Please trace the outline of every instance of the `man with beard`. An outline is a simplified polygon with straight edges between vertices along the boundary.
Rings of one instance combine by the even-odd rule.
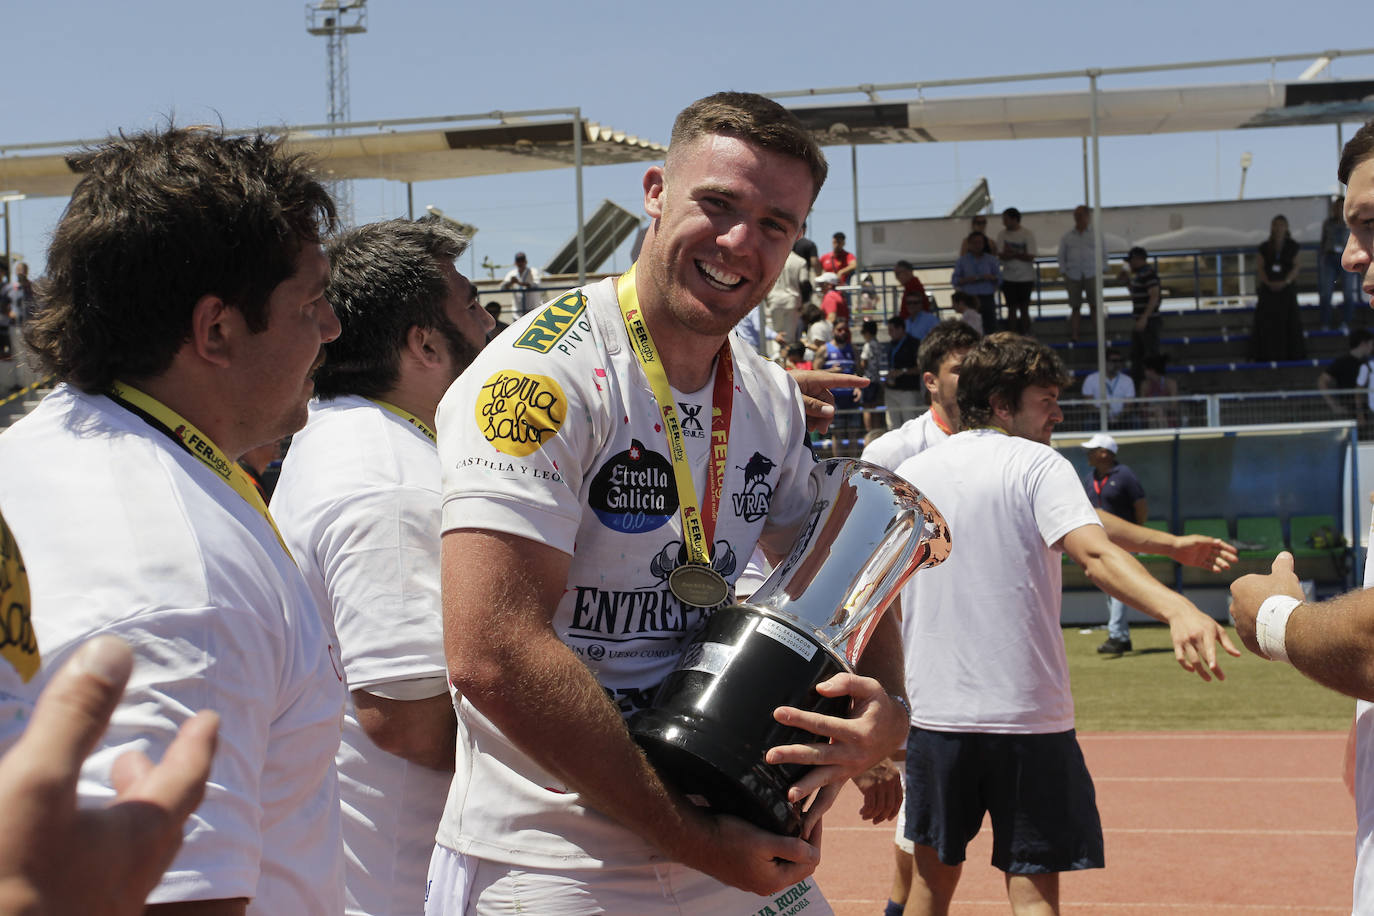
[[[427,861],[454,767],[455,719],[445,674],[439,580],[440,474],[433,419],[441,396],[480,350],[494,322],[454,263],[467,241],[435,222],[394,220],[350,229],[327,245],[332,270],[327,295],[343,327],[316,379],[317,398],[305,429],[295,436],[272,501],[272,512],[322,608],[332,612],[349,693],[338,756],[346,860],[346,913],[370,916],[417,916],[422,910]]]
[[[900,745],[903,723],[894,627],[884,620],[863,658],[866,676],[843,674],[818,686],[820,693],[853,699],[848,719],[780,707],[773,715],[833,741],[770,748],[765,761],[815,764],[788,793],[794,803],[819,790],[797,837],[782,837],[695,804],[661,780],[629,735],[622,717],[647,704],[698,623],[722,606],[756,542],[776,557],[788,549],[811,504],[805,422],[796,381],[734,339],[730,329],[772,288],[826,174],[825,160],[807,131],[782,106],[754,94],[721,93],[693,103],[677,117],[666,162],[648,169],[642,183],[650,223],[638,262],[625,274],[556,298],[495,340],[445,396],[438,412],[444,491],[442,559],[446,654],[459,705],[459,745],[469,749],[467,778],[455,779],[438,833],[427,913],[509,913],[753,914],[794,908],[830,912],[810,876],[816,865],[819,817],[842,781],[862,772]]]

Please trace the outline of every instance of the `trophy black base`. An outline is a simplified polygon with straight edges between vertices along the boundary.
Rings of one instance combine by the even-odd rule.
[[[778,706],[790,706],[827,715],[844,716],[850,707],[849,697],[826,698],[815,692],[815,685],[848,668],[812,636],[743,604],[717,610],[686,650],[678,667],[660,686],[649,709],[636,713],[629,721],[630,732],[665,781],[686,794],[702,799],[712,810],[738,816],[763,829],[788,836],[800,833],[800,807],[787,801],[787,790],[810,768],[804,765],[772,765],[764,762],[764,753],[773,746],[825,741],[813,733],[778,723],[772,716]]]

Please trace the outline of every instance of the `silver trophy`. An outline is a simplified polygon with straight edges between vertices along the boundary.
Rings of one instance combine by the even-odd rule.
[[[761,586],[745,601],[716,611],[687,647],[677,667],[660,686],[650,707],[630,719],[630,731],[665,780],[708,806],[741,817],[774,832],[796,834],[801,822],[799,807],[787,801],[786,792],[808,767],[766,764],[762,757],[771,746],[822,741],[812,733],[775,722],[772,711],[784,705],[836,716],[847,714],[849,698],[822,698],[814,686],[840,672],[852,672],[886,607],[913,572],[943,563],[951,548],[950,533],[942,515],[914,485],[878,466],[853,459],[832,459],[819,463],[810,475],[815,499],[794,546]]]

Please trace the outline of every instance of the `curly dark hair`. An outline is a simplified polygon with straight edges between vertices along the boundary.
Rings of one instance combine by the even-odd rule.
[[[993,400],[997,399],[1015,413],[1019,408],[1022,393],[1028,387],[1035,385],[1064,388],[1069,384],[1070,378],[1058,356],[1045,344],[1012,332],[998,332],[982,338],[965,356],[961,366],[957,398],[960,412],[960,429],[964,430],[988,426],[994,418]]]
[[[812,135],[793,114],[777,102],[757,94],[727,91],[717,93],[698,100],[681,111],[675,120],[670,139],[670,159],[674,148],[685,145],[702,136],[716,134],[737,137],[761,148],[800,160],[808,166],[813,182],[812,199],[813,203],[827,177],[828,165],[824,155]]]
[[[341,233],[326,246],[332,270],[326,296],[341,324],[340,336],[326,347],[326,361],[315,375],[316,394],[323,400],[349,394],[374,398],[384,396],[397,382],[401,354],[411,327],[441,331],[456,359],[463,366],[478,353],[445,314],[444,303],[450,289],[441,264],[453,262],[468,246],[465,237],[434,221],[398,219],[361,226]]]
[[[115,378],[135,380],[161,375],[190,334],[193,308],[206,295],[216,296],[240,311],[254,334],[267,328],[267,299],[275,287],[293,274],[301,245],[315,243],[335,224],[335,206],[302,155],[285,153],[281,140],[261,134],[232,138],[217,129],[168,127],[163,130],[113,137],[98,147],[67,157],[68,166],[82,176],[55,230],[48,253],[46,278],[39,288],[40,310],[24,331],[45,370],[85,391],[104,391]]]

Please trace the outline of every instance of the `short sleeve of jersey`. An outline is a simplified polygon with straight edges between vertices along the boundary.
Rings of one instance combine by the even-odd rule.
[[[434,491],[420,487],[388,487],[358,495],[336,506],[333,520],[325,527],[316,549],[328,589],[349,689],[365,689],[387,682],[445,674],[439,581],[438,532],[435,527]]]
[[[490,343],[443,397],[437,413],[437,431],[442,473],[442,530],[483,529],[528,538],[571,554],[583,512],[579,500],[584,470],[592,464],[597,443],[605,438],[611,389],[616,384],[582,292],[574,290],[521,320]]]
[[[1080,527],[1101,523],[1070,463],[1055,451],[1047,447],[1036,450],[1026,479],[1030,489],[1030,502],[1037,527],[1045,544],[1052,548],[1068,533]]]

